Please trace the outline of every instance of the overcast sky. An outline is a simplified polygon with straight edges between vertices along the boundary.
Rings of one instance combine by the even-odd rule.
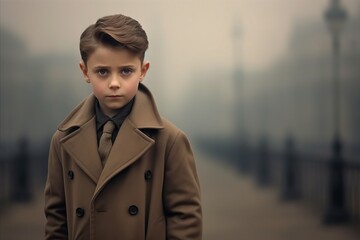
[[[173,80],[167,85],[176,85],[178,91],[191,77],[194,72],[201,72],[221,70],[232,70],[235,58],[247,71],[264,69],[286,54],[289,35],[293,26],[298,22],[309,21],[324,22],[323,13],[329,4],[329,0],[195,0],[141,0],[115,1],[103,0],[99,1],[81,0],[0,0],[0,24],[24,39],[30,54],[42,54],[51,53],[72,54],[78,57],[78,43],[80,34],[88,25],[93,23],[100,17],[111,14],[120,13],[131,16],[139,21],[147,32],[150,40],[150,47],[147,55],[152,65],[151,70],[157,73],[159,78]],[[349,12],[350,17],[356,14],[360,8],[358,0],[342,0],[343,5]],[[235,49],[234,31],[236,25],[240,32]],[[238,51],[234,57],[234,49]]]
[[[244,66],[251,69],[264,67],[284,53],[290,28],[297,21],[301,21],[305,19],[322,19],[322,15],[330,0],[240,0],[236,1],[192,0],[123,1],[55,0],[50,1],[42,0],[0,0],[0,15],[1,25],[11,29],[26,40],[30,53],[62,52],[77,53],[79,35],[86,26],[92,23],[102,16],[115,13],[122,13],[133,17],[140,21],[150,36],[151,44],[164,47],[168,52],[166,58],[184,59],[188,64],[201,61],[205,64],[210,63],[219,58],[226,64],[231,60],[233,22],[237,21],[241,29],[242,35],[242,55]],[[359,4],[357,0],[343,0],[343,5],[352,13],[359,9]],[[162,42],[156,44],[154,40]]]

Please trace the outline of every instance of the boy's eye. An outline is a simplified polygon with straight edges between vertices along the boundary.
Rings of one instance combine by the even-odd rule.
[[[108,70],[106,69],[98,69],[97,72],[98,75],[102,77],[106,76],[108,74]]]
[[[124,68],[122,69],[121,70],[121,74],[125,75],[126,76],[130,75],[133,71],[133,69],[129,68]]]

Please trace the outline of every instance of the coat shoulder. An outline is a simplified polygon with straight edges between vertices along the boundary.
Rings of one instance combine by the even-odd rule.
[[[159,130],[159,135],[160,135],[162,139],[166,139],[167,144],[165,144],[169,147],[171,147],[174,143],[178,142],[179,144],[180,142],[189,144],[189,141],[186,133],[169,120],[162,118],[164,128],[163,126],[163,128]]]
[[[164,127],[160,130],[162,134],[165,134],[169,136],[170,137],[175,137],[179,134],[185,134],[182,130],[173,123],[170,121],[164,118],[162,118],[163,125]]]

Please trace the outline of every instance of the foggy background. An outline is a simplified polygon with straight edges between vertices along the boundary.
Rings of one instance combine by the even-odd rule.
[[[119,13],[130,16],[139,21],[148,35],[150,45],[145,57],[150,63],[150,69],[144,82],[154,94],[160,113],[186,132],[202,160],[199,171],[206,177],[207,155],[228,166],[249,172],[255,172],[257,165],[253,159],[262,154],[261,148],[265,141],[266,151],[276,156],[284,151],[284,147],[290,138],[299,154],[313,157],[330,158],[332,152],[331,145],[334,132],[333,82],[332,73],[332,41],[323,15],[331,2],[327,0],[200,0],[196,1],[184,0],[88,1],[0,0],[0,175],[0,214],[15,202],[13,197],[31,199],[42,190],[46,175],[47,156],[50,138],[61,121],[91,90],[84,80],[78,66],[80,56],[78,48],[80,35],[85,28],[102,16]],[[341,33],[340,72],[340,125],[345,160],[360,163],[360,2],[356,0],[342,0],[341,4],[347,11],[347,20]],[[15,180],[29,193],[20,193],[11,186]],[[355,202],[359,200],[359,171],[353,181],[357,188]],[[246,154],[237,151],[239,146],[247,148]],[[199,178],[205,189],[209,188],[206,181]],[[30,159],[25,162],[15,160],[20,158]]]

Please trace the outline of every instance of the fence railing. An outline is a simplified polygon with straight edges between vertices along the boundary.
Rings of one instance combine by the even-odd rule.
[[[326,223],[326,215],[329,211],[333,195],[330,194],[334,185],[334,166],[330,157],[323,155],[317,155],[305,154],[297,152],[294,143],[292,139],[287,139],[283,152],[276,152],[269,147],[266,139],[262,139],[258,147],[251,147],[247,144],[239,143],[236,147],[233,141],[223,141],[204,139],[198,139],[199,146],[210,153],[217,155],[223,159],[227,159],[226,163],[232,165],[239,170],[239,173],[251,175],[260,186],[273,186],[279,190],[280,197],[284,200],[298,200],[317,211],[319,215],[319,219]],[[344,211],[347,222],[353,223],[358,229],[360,226],[360,159],[351,160],[347,159],[342,159],[341,169],[342,177],[343,191],[340,191],[344,200]]]
[[[10,203],[17,202],[26,202],[31,200],[35,189],[43,186],[46,174],[47,160],[47,154],[48,148],[47,146],[30,150],[28,140],[21,139],[17,145],[12,147],[6,146],[7,147],[2,146],[0,153],[0,212],[7,207]]]
[[[12,168],[11,162],[6,159],[0,159],[0,211],[5,208],[10,199],[11,195],[11,166]]]
[[[252,150],[252,157],[248,160],[253,161],[252,170],[250,171],[259,185],[271,185],[280,189],[280,197],[285,200],[289,200],[296,199],[301,200],[310,207],[318,211],[325,222],[325,213],[328,212],[331,204],[331,196],[332,186],[331,182],[334,181],[331,171],[331,159],[325,156],[319,156],[303,155],[293,152],[276,153],[267,149],[261,149],[259,150]],[[344,199],[343,212],[347,215],[342,217],[348,222],[354,223],[356,226],[360,226],[360,161],[342,159],[342,163],[341,167],[343,182],[343,194],[342,199]],[[268,156],[263,156],[265,152]]]
[[[345,187],[346,191],[345,192],[346,206],[349,211],[351,215],[352,220],[359,224],[360,226],[360,162],[356,163],[351,163],[347,162],[346,164],[345,162]]]

